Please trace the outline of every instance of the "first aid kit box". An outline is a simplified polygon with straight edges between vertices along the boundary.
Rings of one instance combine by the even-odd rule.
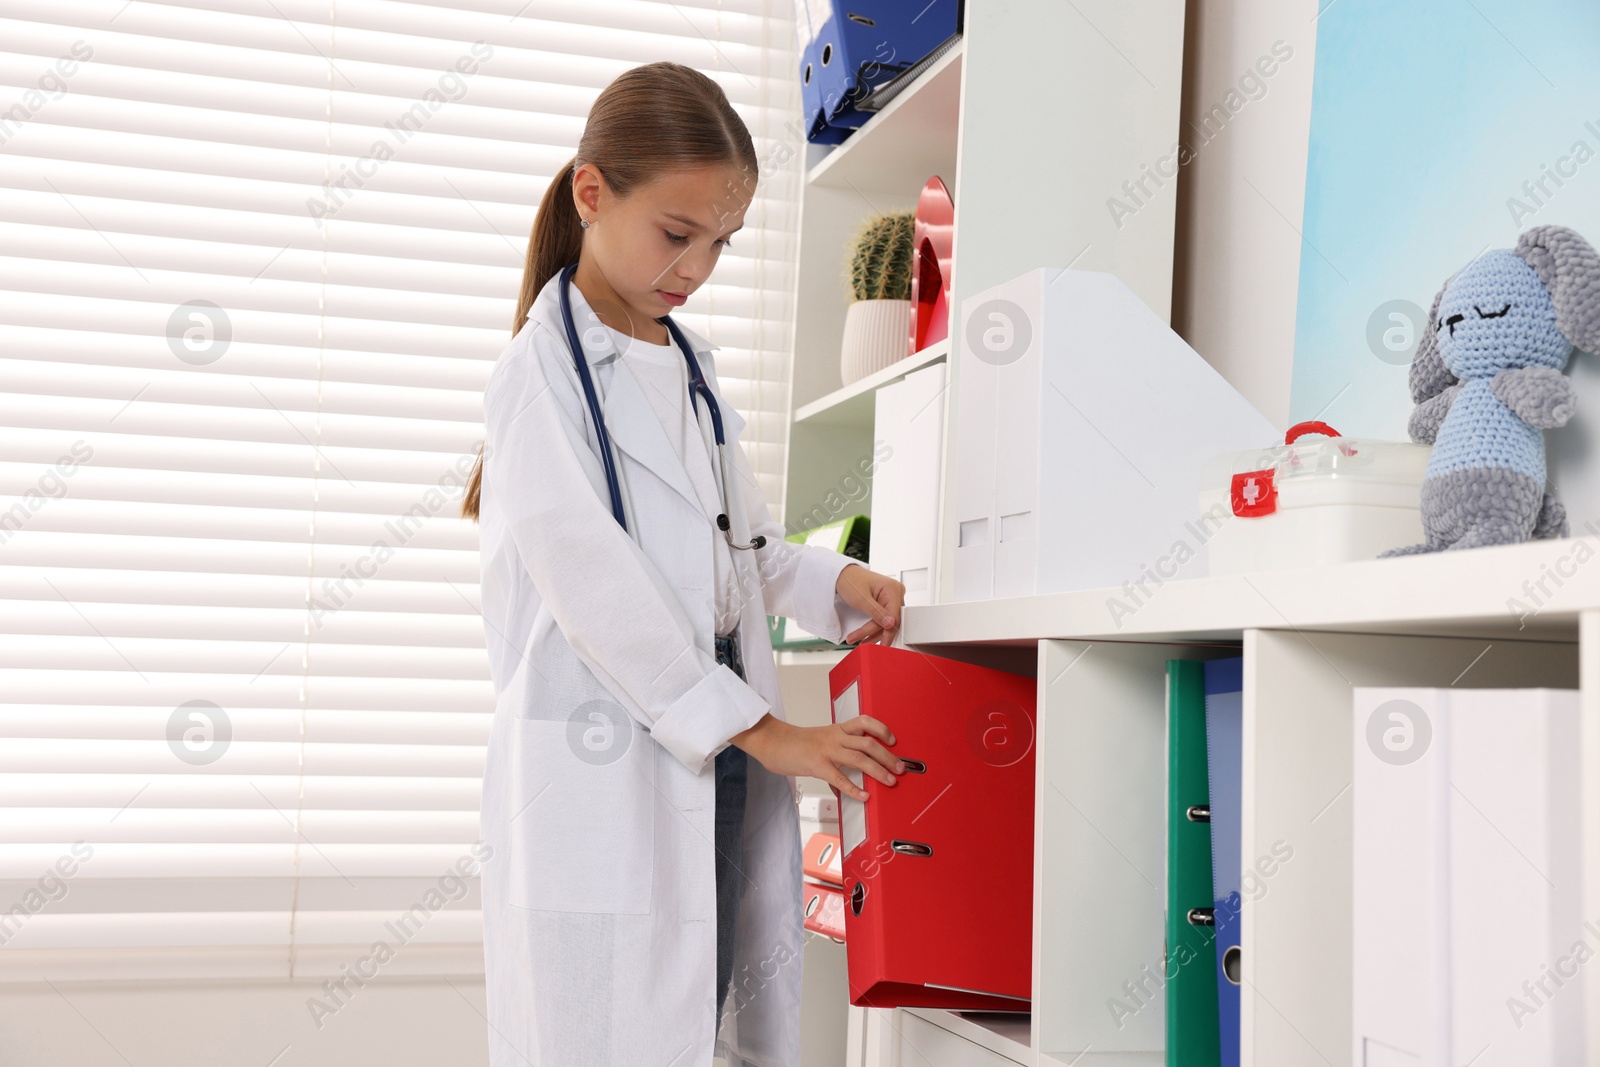
[[[1375,558],[1386,550],[1422,543],[1424,536],[1420,512],[1420,490],[1431,449],[1428,445],[1342,437],[1326,423],[1308,422],[1291,427],[1281,445],[1220,455],[1206,465],[1199,501],[1202,527],[1211,530],[1207,543],[1212,576],[1320,565]]]

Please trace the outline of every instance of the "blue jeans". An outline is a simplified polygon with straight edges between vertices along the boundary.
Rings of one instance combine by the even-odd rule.
[[[715,869],[717,912],[716,927],[716,999],[714,1028],[720,1029],[722,1004],[727,995],[732,975],[735,922],[744,882],[742,844],[748,767],[746,752],[730,744],[715,757]],[[743,678],[744,672],[736,635],[716,635],[716,658]]]

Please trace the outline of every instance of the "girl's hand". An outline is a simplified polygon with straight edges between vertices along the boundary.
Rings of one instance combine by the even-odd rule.
[[[871,617],[871,621],[844,637],[844,643],[855,644],[875,639],[881,644],[892,645],[898,632],[904,603],[905,588],[902,583],[885,575],[874,572],[858,564],[852,563],[839,572],[836,582],[836,592],[851,606]]]
[[[849,780],[842,768],[859,770],[888,785],[896,783],[895,775],[904,771],[904,764],[883,746],[896,743],[886,724],[871,716],[858,715],[842,722],[816,727],[796,726],[768,714],[755,726],[730,740],[774,774],[814,776],[837,788],[843,796],[865,801],[868,794]]]

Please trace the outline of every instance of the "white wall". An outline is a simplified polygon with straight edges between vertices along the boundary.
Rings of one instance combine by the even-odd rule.
[[[1183,127],[1195,154],[1179,171],[1177,237],[1172,326],[1270,420],[1287,427],[1316,31],[1317,0],[1188,0]],[[1224,123],[1209,122],[1201,134],[1202,118],[1216,106],[1226,107],[1232,90],[1237,108]],[[1272,74],[1240,89],[1241,79],[1262,59]],[[1292,53],[1286,61],[1273,54],[1274,43],[1282,41],[1278,51]],[[1173,195],[1170,184],[1156,195]]]

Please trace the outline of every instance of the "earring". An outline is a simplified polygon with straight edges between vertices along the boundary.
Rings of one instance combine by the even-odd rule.
[[[581,228],[586,229],[590,226],[590,222],[588,219],[584,219],[580,218],[580,224]]]

